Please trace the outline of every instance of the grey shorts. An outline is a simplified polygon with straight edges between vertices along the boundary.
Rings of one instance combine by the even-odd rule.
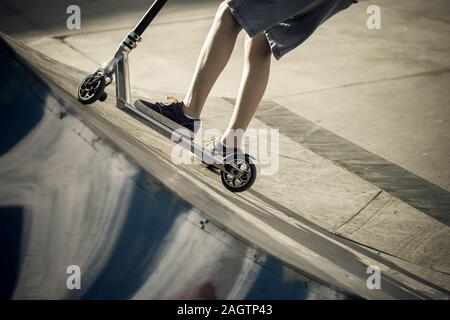
[[[302,43],[324,22],[332,16],[341,11],[347,8],[356,1],[352,0],[229,0],[227,1],[233,15],[245,30],[251,38],[252,37],[262,32],[266,34],[273,54],[277,60],[290,51]]]

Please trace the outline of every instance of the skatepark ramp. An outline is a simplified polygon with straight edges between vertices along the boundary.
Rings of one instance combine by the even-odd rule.
[[[75,97],[76,87],[84,73],[46,57],[1,34],[0,47],[0,125],[0,236],[3,245],[0,275],[0,295],[2,299],[348,299],[357,298],[380,299],[412,299],[445,297],[446,292],[432,284],[405,273],[396,278],[390,275],[382,276],[382,290],[370,290],[366,284],[368,267],[377,256],[356,246],[347,247],[330,235],[322,235],[323,229],[290,223],[289,219],[272,214],[268,209],[237,200],[209,183],[212,173],[197,167],[188,169],[172,164],[167,155],[172,142],[136,118],[114,107],[113,100],[87,107],[78,103]],[[79,286],[71,287],[74,269],[79,276]]]

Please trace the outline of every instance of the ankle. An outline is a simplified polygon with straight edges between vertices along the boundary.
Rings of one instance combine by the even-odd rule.
[[[182,110],[185,115],[190,118],[194,119],[198,119],[200,118],[200,114],[193,112],[194,108],[192,108],[184,99],[182,102]]]
[[[185,116],[192,119],[199,119],[199,115],[195,114],[192,113],[190,108],[188,107],[183,103],[182,108],[182,110]]]
[[[234,136],[236,135],[230,134],[226,134],[225,132],[225,134],[221,136],[218,140],[218,142],[227,148],[240,149],[241,147],[241,143],[242,139],[239,137]]]

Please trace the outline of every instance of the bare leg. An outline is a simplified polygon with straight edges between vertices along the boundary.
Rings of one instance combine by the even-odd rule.
[[[264,32],[252,38],[246,37],[245,47],[244,66],[239,90],[233,114],[228,127],[220,141],[231,146],[240,147],[244,132],[247,128],[263,96],[267,86],[270,70],[271,52],[269,44]]]
[[[228,62],[236,42],[237,37],[242,28],[235,19],[226,3],[222,2],[217,12],[212,26],[202,48],[193,78],[186,96],[183,101],[185,114],[195,118],[199,118],[203,107],[210,92],[214,84]]]

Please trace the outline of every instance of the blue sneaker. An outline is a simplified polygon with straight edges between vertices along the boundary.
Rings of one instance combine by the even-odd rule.
[[[187,129],[190,138],[193,138],[195,133],[197,132],[200,126],[200,120],[198,119],[191,118],[185,115],[182,109],[184,103],[172,97],[168,97],[166,103],[159,102],[153,103],[142,100],[138,100],[133,104],[137,109],[152,118],[165,125],[174,131],[181,128]]]

